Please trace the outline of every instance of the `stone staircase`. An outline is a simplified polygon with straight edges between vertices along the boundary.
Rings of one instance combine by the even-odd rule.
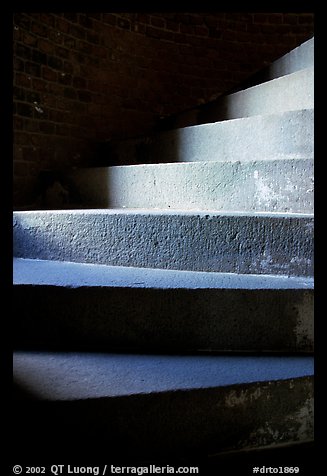
[[[55,443],[57,454],[70,454],[72,440],[77,441],[80,455],[93,445],[107,456],[120,454],[127,458],[206,457],[235,451],[289,446],[313,441],[313,42],[313,38],[266,69],[261,83],[225,96],[206,109],[207,123],[162,132],[116,146],[121,158],[134,165],[74,170],[66,175],[78,198],[69,209],[14,212],[14,340],[15,426],[19,428],[17,444],[23,453],[31,431],[38,451],[47,451]],[[137,164],[141,143],[145,164]],[[196,117],[206,117],[202,109]]]

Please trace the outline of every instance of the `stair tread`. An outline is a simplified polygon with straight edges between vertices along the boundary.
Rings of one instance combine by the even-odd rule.
[[[294,116],[308,112],[314,113],[314,108],[310,107],[301,109],[297,109],[289,111],[271,112],[273,113],[259,114],[252,116],[238,117],[224,120],[220,120],[213,122],[197,124],[192,125],[174,129],[174,130],[189,131],[193,129],[203,130],[205,129],[209,130],[213,130],[217,128],[226,128],[230,125],[236,125],[242,123],[254,124],[261,120],[267,120],[281,117],[290,118]],[[172,133],[172,130],[159,132],[161,135],[170,134]],[[230,94],[235,94],[241,91],[239,91]],[[251,87],[256,87],[261,85],[256,85]]]
[[[44,285],[74,287],[90,286],[111,287],[148,288],[173,289],[313,289],[314,279],[310,277],[292,277],[281,275],[262,275],[191,271],[170,270],[116,266],[45,260],[13,258],[14,284],[19,285]]]
[[[278,83],[282,84],[288,79],[301,77],[309,73],[310,74],[314,74],[314,66],[308,66],[308,67],[286,74],[282,76],[277,77],[265,82],[244,89],[235,93],[231,93],[230,96],[234,94],[238,94],[243,91],[248,91],[252,89],[263,87],[270,83]]]
[[[202,210],[196,209],[192,210],[176,209],[146,208],[93,208],[91,209],[87,208],[85,209],[62,209],[16,211],[13,213],[14,217],[18,217],[22,220],[30,216],[54,215],[120,215],[118,214],[127,215],[168,215],[210,217],[210,216],[217,217],[257,217],[280,218],[295,218],[299,219],[304,218],[314,218],[314,213],[272,212],[225,211],[213,210]]]
[[[294,379],[313,375],[313,357],[294,356],[215,356],[120,354],[59,352],[61,353],[16,351],[14,355],[14,381],[37,398],[49,400],[74,400],[154,393],[171,391],[223,387],[238,385],[246,385],[250,383]]]

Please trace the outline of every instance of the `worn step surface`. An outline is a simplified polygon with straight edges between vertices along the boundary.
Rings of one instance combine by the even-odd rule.
[[[13,316],[15,345],[31,348],[90,348],[148,350],[159,349],[171,351],[263,351],[307,352],[313,350],[313,279],[281,276],[243,275],[121,267],[63,262],[22,259],[16,258],[14,262]]]
[[[255,211],[313,213],[314,187],[314,167],[313,160],[305,159],[290,160],[255,161],[242,162],[238,161],[158,164],[80,169],[71,175],[80,204],[85,208],[165,208],[190,210],[195,209],[229,211]]]
[[[191,126],[158,133],[150,137],[112,142],[107,159],[109,163],[110,155],[118,158],[120,163],[128,164],[209,161],[255,161],[300,158],[312,158],[314,153],[314,109],[309,109],[281,112],[275,114],[247,117]]]
[[[20,439],[32,433],[43,446],[50,436],[59,432],[64,441],[74,438],[74,442],[89,444],[90,440],[99,442],[100,447],[109,447],[112,454],[123,449],[126,455],[167,454],[176,452],[180,455],[195,451],[207,454],[226,450],[268,446],[303,441],[313,440],[313,358],[295,357],[178,356],[16,352],[14,356],[14,376],[16,403],[14,407],[15,427]]]
[[[14,212],[14,257],[94,263],[122,266],[203,271],[230,272],[240,274],[275,274],[309,276],[313,274],[313,216],[309,214],[260,214],[200,212],[129,209],[99,210],[42,211]]]

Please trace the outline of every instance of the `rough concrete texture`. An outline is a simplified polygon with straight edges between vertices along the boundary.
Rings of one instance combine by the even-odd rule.
[[[192,126],[158,133],[152,137],[113,142],[112,147],[112,153],[120,162],[125,164],[212,161],[256,161],[299,158],[312,158],[314,154],[314,109],[298,110],[273,114],[248,117]]]
[[[164,208],[191,210],[195,209],[225,211],[255,211],[313,213],[314,187],[314,171],[313,160],[299,160],[284,160],[240,162],[205,162],[174,164],[160,164],[94,168],[77,170],[71,177],[74,183],[74,188],[78,193],[81,205],[91,208]]]
[[[44,445],[50,435],[59,433],[64,440],[85,443],[90,437],[110,449],[111,454],[123,449],[126,457],[132,454],[171,454],[177,451],[179,455],[196,450],[207,454],[232,449],[242,449],[313,440],[313,363],[311,358],[269,357],[216,357],[86,354],[43,354],[19,352],[14,357],[14,374],[16,402],[14,407],[15,427],[19,437],[23,439],[33,431],[37,437],[36,442]]]
[[[74,263],[16,259],[14,263],[14,287],[13,291],[14,341],[16,347],[33,348],[87,348],[155,350],[200,351],[270,351],[305,352],[313,350],[313,278],[290,278],[283,276],[259,276],[127,268]]]
[[[274,274],[308,276],[313,275],[313,215],[285,214],[276,214],[214,213],[178,211],[130,210],[82,210],[14,212],[14,257],[81,262],[121,266],[202,271],[230,272],[239,274]]]
[[[229,95],[223,96],[216,101],[209,104],[199,111],[198,117],[199,123],[222,121],[224,120],[258,115],[279,113],[285,111],[308,109],[314,108],[314,68],[310,67],[293,73],[258,85]]]

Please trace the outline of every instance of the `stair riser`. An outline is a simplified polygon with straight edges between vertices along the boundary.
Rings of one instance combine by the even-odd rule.
[[[292,111],[266,116],[256,116],[189,127],[163,132],[150,138],[112,142],[111,147],[111,154],[117,158],[119,163],[127,164],[214,161],[239,161],[268,160],[294,158],[312,158],[314,154],[314,112],[312,108],[308,110]],[[110,159],[110,151],[108,150],[108,163]]]
[[[14,426],[20,429],[16,443],[21,446],[30,437],[32,428],[34,444],[41,450],[45,448],[52,434],[61,435],[59,447],[68,444],[70,457],[72,453],[71,441],[74,441],[74,447],[88,451],[91,430],[93,444],[100,450],[110,448],[111,455],[124,455],[124,462],[128,456],[149,457],[174,455],[190,455],[195,451],[197,455],[223,452],[227,450],[261,448],[273,445],[289,444],[313,440],[313,377],[304,377],[293,379],[205,389],[201,390],[164,392],[113,398],[90,399],[81,401],[41,402],[20,402],[14,406]]]
[[[53,286],[14,286],[13,295],[15,342],[16,347],[41,348],[48,346],[59,348],[85,347],[110,349],[155,350],[160,349],[164,350],[249,351],[266,351],[307,352],[313,350],[313,290],[293,290],[195,289],[191,290],[179,289],[164,290],[156,289],[131,289],[98,287],[60,288]]]
[[[313,160],[287,160],[283,161],[249,162],[166,164],[88,169],[80,170],[71,175],[75,190],[80,198],[80,204],[92,208],[146,208],[181,209],[190,210],[195,209],[229,211],[263,211],[303,213],[313,213],[314,190],[313,185],[314,179]]]
[[[202,271],[212,271],[251,274],[277,274],[307,276],[313,275],[313,217],[304,217],[262,216],[198,214],[186,213],[158,213],[98,211],[85,212],[14,212],[14,256],[18,257],[127,266]]]

